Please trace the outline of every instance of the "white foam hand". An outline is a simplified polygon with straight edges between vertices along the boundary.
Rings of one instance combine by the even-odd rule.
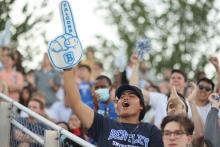
[[[54,68],[58,70],[70,69],[77,65],[80,61],[83,54],[82,46],[78,37],[75,26],[74,20],[69,2],[67,1],[62,1],[60,4],[60,13],[63,25],[64,30],[64,34],[57,37],[49,43],[48,55],[51,62]]]

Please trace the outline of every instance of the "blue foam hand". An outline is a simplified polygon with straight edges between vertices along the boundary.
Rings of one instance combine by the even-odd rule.
[[[137,39],[136,44],[136,51],[138,55],[138,58],[142,60],[143,60],[144,54],[145,54],[150,51],[151,47],[151,42],[149,38],[145,37]]]
[[[79,63],[83,54],[82,46],[77,34],[71,9],[70,5],[68,1],[62,1],[60,4],[60,13],[64,29],[64,34],[57,37],[49,43],[48,55],[51,62],[54,68],[60,71],[67,69],[73,68],[75,66]]]

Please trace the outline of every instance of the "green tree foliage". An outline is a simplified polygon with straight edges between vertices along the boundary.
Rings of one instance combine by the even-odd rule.
[[[162,0],[154,1],[132,0],[112,0],[104,1],[100,0],[98,9],[105,17],[109,24],[116,28],[118,37],[120,44],[108,43],[110,44],[102,44],[104,48],[111,48],[111,45],[118,47],[123,44],[128,56],[130,56],[135,47],[136,37],[145,35],[151,38],[153,46],[152,45],[152,50],[146,58],[156,70],[157,73],[161,73],[166,68],[180,68],[191,74],[191,78],[194,75],[189,71],[194,71],[203,70],[203,69],[207,63],[207,55],[212,52],[212,53],[219,50],[219,43],[213,40],[218,40],[219,31],[218,27],[220,18],[218,14],[219,10],[216,4],[218,0]],[[102,40],[102,42],[111,42],[111,41],[99,36]]]
[[[29,62],[32,61],[35,56],[36,58],[36,54],[40,54],[41,50],[39,49],[35,49],[39,46],[33,46],[33,42],[40,38],[42,43],[46,43],[44,35],[45,35],[45,31],[42,27],[45,23],[49,22],[52,15],[52,13],[47,10],[48,2],[43,0],[41,0],[36,3],[31,3],[31,1],[24,1],[20,2],[13,0],[0,0],[0,31],[4,30],[5,24],[8,20],[12,23],[13,28],[11,40],[12,44],[11,47],[18,49],[20,50],[24,57],[24,60]]]

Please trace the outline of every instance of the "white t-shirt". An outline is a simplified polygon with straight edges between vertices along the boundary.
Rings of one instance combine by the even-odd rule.
[[[163,94],[155,92],[150,92],[149,95],[150,100],[149,104],[151,105],[155,112],[155,115],[154,124],[159,127],[161,123],[163,118],[166,116],[167,116],[166,108],[167,106],[167,96]]]
[[[163,118],[167,116],[167,111],[166,111],[168,99],[167,96],[161,93],[154,92],[150,92],[149,95],[150,99],[150,103],[149,103],[155,111],[155,115],[154,124],[159,127],[160,126],[163,119]],[[191,118],[192,118],[192,113],[189,103],[186,98],[186,102],[188,106],[188,117]]]
[[[72,114],[72,109],[69,107],[65,107],[64,102],[62,101],[57,101],[59,102],[55,102],[50,108],[47,112],[50,118],[55,119],[56,122],[61,121],[68,122],[69,119]]]
[[[211,109],[211,103],[209,103],[204,106],[197,106],[197,110],[200,115],[204,125],[206,121],[206,119],[208,114]],[[220,110],[218,114],[218,115],[220,119]]]

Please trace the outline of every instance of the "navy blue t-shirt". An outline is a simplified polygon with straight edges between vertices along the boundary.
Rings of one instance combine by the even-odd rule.
[[[94,138],[97,143],[98,147],[115,147],[113,146],[120,147],[163,147],[162,136],[160,130],[155,126],[151,124],[147,123],[134,124],[120,123],[118,122],[105,117],[95,112],[93,124],[89,130],[90,135]]]

